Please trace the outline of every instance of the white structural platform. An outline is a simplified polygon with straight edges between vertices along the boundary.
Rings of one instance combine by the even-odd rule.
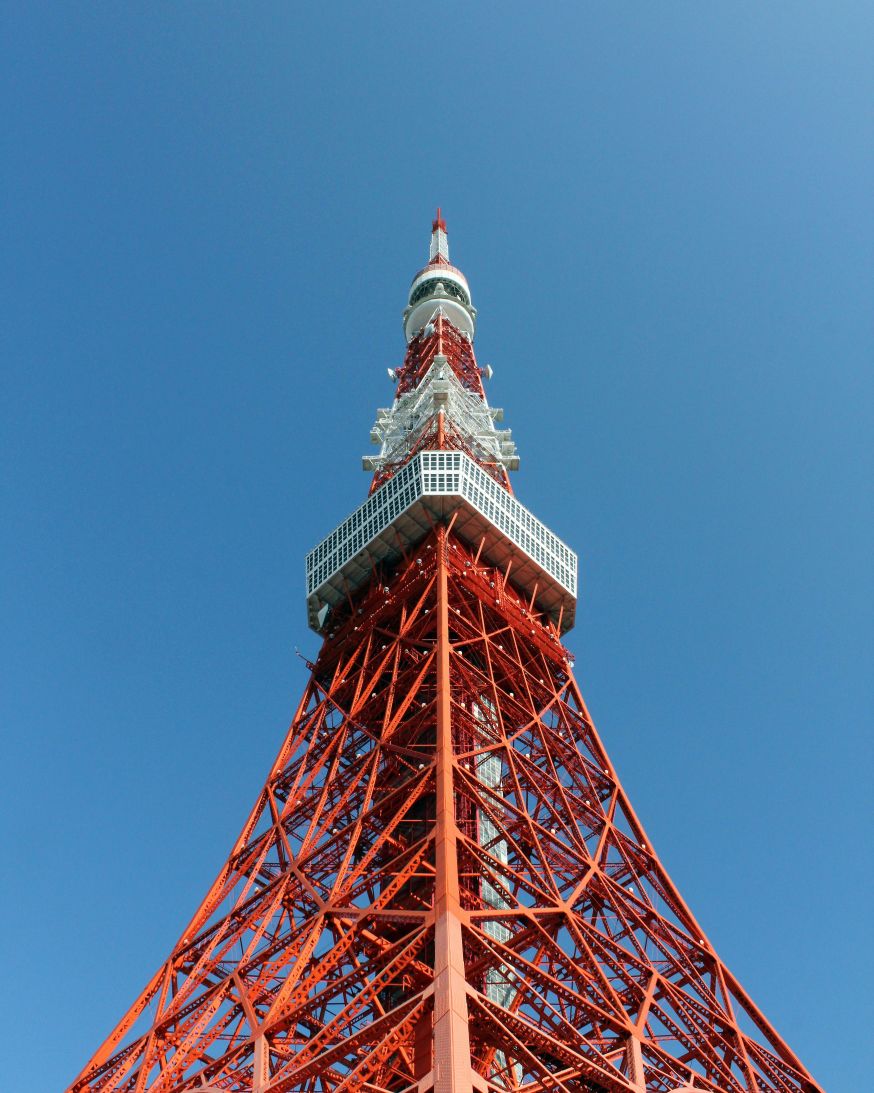
[[[440,521],[454,515],[453,532],[477,550],[482,542],[481,560],[504,570],[512,560],[511,583],[524,592],[566,632],[573,626],[576,602],[578,561],[576,554],[464,452],[443,450],[419,452],[306,556],[307,597],[309,626],[319,633],[324,627],[330,608],[344,602],[348,595],[371,579],[375,565],[399,560],[404,549],[417,543]]]

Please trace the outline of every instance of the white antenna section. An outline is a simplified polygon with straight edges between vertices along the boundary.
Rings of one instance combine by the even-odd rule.
[[[448,263],[449,257],[449,248],[445,222],[442,218],[440,208],[438,207],[436,217],[432,224],[432,234],[430,246],[430,260],[432,261],[436,258],[444,258]]]
[[[472,450],[487,463],[501,464],[508,470],[517,470],[520,460],[509,429],[497,429],[494,422],[502,420],[503,410],[489,407],[485,400],[462,385],[445,356],[437,354],[418,387],[398,397],[391,408],[379,410],[370,435],[372,442],[380,444],[379,456],[365,457],[363,469],[371,471],[405,460],[426,427],[442,409],[446,417],[468,440]]]

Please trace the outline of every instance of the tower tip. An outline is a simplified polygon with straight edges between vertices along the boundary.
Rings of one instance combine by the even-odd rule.
[[[442,216],[441,208],[438,205],[435,218],[432,222],[432,231],[430,253],[430,261],[433,262],[436,260],[443,259],[448,262],[449,258],[448,241],[446,230],[446,223]]]

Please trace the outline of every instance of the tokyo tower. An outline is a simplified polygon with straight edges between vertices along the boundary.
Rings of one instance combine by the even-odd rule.
[[[306,556],[308,624],[324,639],[289,731],[230,856],[169,955],[69,1088],[70,1092],[441,1093],[816,1093],[820,1088],[721,960],[661,864],[592,725],[563,638],[574,624],[578,557],[515,498],[508,475],[520,462],[501,410],[489,406],[473,346],[477,315],[465,276],[450,263],[445,223],[437,210],[428,263],[413,279],[403,320],[407,347],[391,407],[378,410],[371,437],[379,452],[363,461],[373,476],[368,498]]]

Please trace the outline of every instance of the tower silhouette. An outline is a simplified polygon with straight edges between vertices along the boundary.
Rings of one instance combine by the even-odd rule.
[[[817,1091],[818,1086],[723,964],[660,863],[625,794],[586,710],[563,638],[575,619],[577,556],[514,497],[508,473],[519,465],[515,444],[488,403],[473,348],[476,318],[467,280],[449,261],[446,227],[438,208],[427,266],[414,277],[404,318],[407,348],[392,407],[379,411],[371,436],[380,453],[363,461],[374,477],[368,499],[308,554],[306,565],[309,623],[324,639],[287,736],[225,865],[170,954],[69,1090],[250,1091],[254,1093],[546,1093]]]

